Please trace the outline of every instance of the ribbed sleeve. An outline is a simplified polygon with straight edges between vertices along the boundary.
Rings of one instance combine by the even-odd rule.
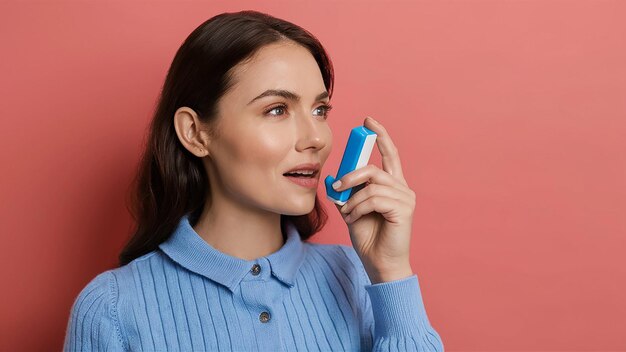
[[[434,328],[430,325],[424,305],[417,275],[413,275],[402,279],[382,283],[372,284],[357,254],[352,247],[341,246],[360,272],[359,281],[364,288],[366,293],[361,295],[361,307],[367,311],[371,310],[371,314],[364,314],[365,318],[372,317],[374,322],[366,321],[364,325],[368,326],[373,323],[374,331],[372,351],[380,352],[395,351],[427,351],[440,352],[444,351],[443,343],[439,335]]]
[[[375,323],[374,351],[405,351],[409,350],[422,351],[444,351],[442,340],[438,334],[429,323],[422,299],[417,275],[413,275],[406,278],[388,282],[375,284],[366,284],[365,288],[370,297]]]
[[[87,284],[79,294],[71,307],[70,316],[66,331],[63,351],[124,351],[123,345],[120,338],[117,322],[115,306],[116,302],[116,289],[115,276],[108,271],[100,274]]]

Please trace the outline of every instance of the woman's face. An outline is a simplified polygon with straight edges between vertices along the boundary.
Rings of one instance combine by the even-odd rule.
[[[285,215],[301,215],[309,213],[314,208],[317,187],[309,188],[292,182],[284,173],[303,163],[319,164],[321,169],[329,155],[332,147],[332,132],[326,119],[327,111],[324,107],[329,97],[320,97],[323,93],[327,93],[318,64],[308,50],[296,44],[283,42],[270,45],[260,49],[252,60],[235,67],[233,77],[235,84],[218,102],[218,134],[208,145],[209,152],[208,165],[212,194],[215,195],[215,187],[219,185],[223,196],[242,202],[249,206]],[[274,95],[258,96],[269,90],[282,90],[293,93],[298,99]],[[317,174],[316,181],[323,180],[320,169]]]

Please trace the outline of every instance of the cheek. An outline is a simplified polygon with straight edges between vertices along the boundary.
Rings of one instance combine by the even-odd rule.
[[[232,155],[237,164],[237,168],[241,170],[243,176],[247,179],[263,179],[267,181],[267,177],[272,177],[283,176],[279,169],[284,166],[284,160],[289,150],[288,144],[283,136],[258,132],[249,134],[245,137],[241,137],[237,143],[233,144]]]
[[[333,135],[329,125],[324,135],[325,141],[325,146],[321,152],[320,152],[323,163],[323,165],[329,156],[332,150],[333,144]]]

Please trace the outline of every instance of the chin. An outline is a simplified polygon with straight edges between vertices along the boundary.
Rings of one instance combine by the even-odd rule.
[[[314,209],[315,203],[311,203],[313,204],[303,204],[299,206],[294,205],[288,209],[285,209],[282,213],[283,215],[296,216],[300,216],[309,214]]]

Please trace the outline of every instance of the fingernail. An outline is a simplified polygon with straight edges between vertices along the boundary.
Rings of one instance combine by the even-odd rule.
[[[345,212],[347,208],[347,205],[344,205],[340,210],[341,212]]]
[[[340,186],[341,188],[341,184],[342,184],[340,180],[338,180],[332,184],[332,186],[336,191]]]

